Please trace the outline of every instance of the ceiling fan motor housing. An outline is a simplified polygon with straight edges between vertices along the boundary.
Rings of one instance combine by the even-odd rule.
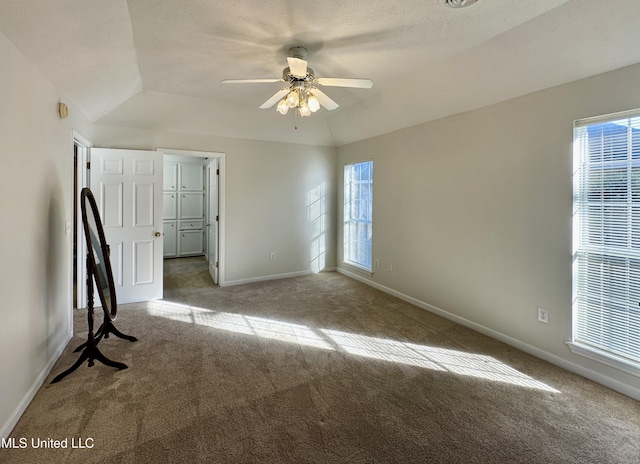
[[[307,67],[307,75],[303,78],[297,77],[292,74],[289,67],[285,67],[283,71],[282,78],[285,82],[289,82],[290,83],[295,82],[299,82],[312,83],[315,79],[314,71],[311,67]]]
[[[291,47],[290,49],[290,53],[291,57],[300,59],[304,60],[306,58],[307,54],[308,53],[306,48],[301,46],[297,46],[295,47]]]

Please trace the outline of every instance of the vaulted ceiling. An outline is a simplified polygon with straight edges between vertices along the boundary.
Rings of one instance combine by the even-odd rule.
[[[640,3],[636,0],[482,0],[466,8],[455,9],[445,6],[445,0],[372,0],[366,1],[306,0],[1,0],[0,5],[0,29],[93,123],[295,143],[338,146],[640,62]],[[257,108],[282,86],[276,83],[221,85],[222,79],[281,77],[290,47],[302,45],[310,51],[306,59],[319,77],[363,77],[374,81],[373,89],[322,88],[340,107],[332,112],[322,109],[305,119]]]

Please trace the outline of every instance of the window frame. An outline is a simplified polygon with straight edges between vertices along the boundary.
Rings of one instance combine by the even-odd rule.
[[[373,274],[373,196],[374,174],[374,165],[373,160],[364,160],[366,161],[346,162],[343,169],[343,239],[342,260],[343,264],[354,268],[359,271]],[[352,229],[358,226],[351,226],[354,224],[366,224],[367,238],[367,247],[366,254],[369,260],[369,263],[352,259],[352,244],[358,241],[351,238]],[[360,198],[361,201],[367,201],[366,206],[365,217],[353,218],[353,186],[356,181],[361,184],[368,184],[367,198]],[[359,165],[369,165],[369,174],[368,178],[354,179],[354,172]],[[348,175],[347,170],[350,171]]]
[[[634,239],[634,233],[640,225],[640,218],[634,215],[640,211],[640,184],[633,179],[640,173],[640,109],[574,121],[573,152],[573,192],[574,196],[573,221],[572,319],[571,338],[567,343],[573,353],[640,377],[640,357],[636,358],[640,350],[633,342],[637,338],[640,345],[640,334],[635,317],[640,318],[640,270],[633,263],[640,260],[640,241]],[[627,126],[622,136],[615,135],[605,136],[605,124],[617,124],[621,127]],[[592,149],[589,128],[597,129],[600,124],[602,133],[594,139],[596,148]],[[625,343],[631,347],[621,349],[616,348],[625,337],[633,341]],[[594,288],[600,288],[599,304],[593,303]],[[624,166],[625,174],[622,184],[616,173],[621,171]],[[591,265],[590,260],[600,262],[601,266]],[[619,286],[627,287],[623,292]]]

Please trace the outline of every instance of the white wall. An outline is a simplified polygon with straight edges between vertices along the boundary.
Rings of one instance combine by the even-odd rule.
[[[70,119],[60,120],[57,114],[57,102],[64,99],[49,81],[0,33],[0,59],[2,66],[0,78],[0,214],[3,226],[0,233],[0,437],[7,435],[39,387],[71,335],[72,291],[71,260],[72,234],[65,235],[65,221],[73,221],[73,128],[87,138],[91,136],[91,125],[70,105]]]
[[[164,148],[225,153],[224,183],[225,245],[222,280],[228,285],[330,269],[336,266],[335,228],[336,152],[335,148],[258,141],[199,135],[124,128],[96,124],[93,129],[94,145],[98,147],[144,149]],[[321,202],[325,210],[322,216],[317,210]],[[275,262],[269,259],[271,251],[277,253]]]
[[[381,261],[373,276],[356,275],[371,283],[466,324],[640,399],[640,379],[572,354],[565,344],[571,333],[572,271],[572,132],[575,119],[621,111],[640,107],[640,64],[603,75],[550,89],[474,111],[450,117],[339,148],[338,172],[347,161],[374,159],[374,217],[373,256]],[[537,322],[537,306],[550,309],[550,325]],[[342,230],[339,226],[338,247],[340,262],[342,255]],[[338,192],[338,204],[342,205],[342,192]],[[339,263],[340,271],[352,272]]]

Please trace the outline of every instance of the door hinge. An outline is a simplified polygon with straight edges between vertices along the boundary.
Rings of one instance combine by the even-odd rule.
[[[216,261],[215,266],[217,269],[219,267],[219,263],[220,262]]]
[[[90,164],[92,163],[88,162],[86,164],[86,169],[89,170],[90,170]]]
[[[216,169],[216,175],[219,175],[220,173],[219,169]]]
[[[216,216],[216,221],[219,221],[219,216]]]

